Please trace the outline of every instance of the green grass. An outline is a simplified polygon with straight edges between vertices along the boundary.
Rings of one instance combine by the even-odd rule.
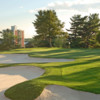
[[[36,66],[44,69],[45,71],[45,73],[41,76],[38,78],[28,81],[22,83],[14,86],[9,89],[4,94],[12,100],[33,100],[41,94],[46,85],[50,85],[53,84],[65,86],[78,90],[90,92],[98,94],[100,94],[100,49],[70,49],[52,48],[35,48],[33,49],[17,49],[9,51],[0,52],[1,53],[30,53],[28,54],[32,57],[40,57],[59,58],[65,58],[76,59],[75,61],[71,62],[63,62],[49,63],[45,63],[37,64],[39,63],[21,64],[0,64],[0,67],[12,66],[21,65]]]
[[[71,59],[75,58],[73,59],[84,58],[89,57],[100,56],[100,49],[70,49],[56,48],[24,48],[26,49],[22,48],[24,49],[15,49],[7,51],[1,51],[0,54],[11,54],[15,53],[19,54],[17,53],[21,54],[19,53],[24,54],[29,54],[29,56],[33,57],[37,57],[52,58],[67,58]]]

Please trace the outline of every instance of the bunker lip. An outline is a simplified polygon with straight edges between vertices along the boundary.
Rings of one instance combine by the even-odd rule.
[[[33,57],[29,57],[28,54],[0,54],[0,63],[5,64],[9,64],[13,63],[11,64],[18,63],[40,63],[53,62],[67,62],[74,61],[74,59],[63,59],[49,58],[39,58]]]

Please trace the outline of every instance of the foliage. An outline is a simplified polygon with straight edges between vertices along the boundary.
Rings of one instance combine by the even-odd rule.
[[[97,42],[100,43],[100,32],[99,32],[96,37]]]
[[[27,39],[29,40],[24,42],[26,42],[25,46],[26,48],[30,48],[34,47],[34,40],[32,39]],[[35,42],[36,42],[36,41],[35,40]]]
[[[41,35],[38,35],[33,38],[34,40],[34,46],[37,47],[49,47],[49,43],[48,39],[43,39],[42,40]]]
[[[54,46],[57,47],[66,47],[67,42],[66,38],[62,37],[57,37],[54,41]]]
[[[11,30],[7,29],[5,30],[3,30],[2,35],[2,39],[3,37],[1,45],[1,50],[8,50],[12,48],[14,48],[14,36]]]
[[[20,40],[20,38],[19,37],[14,35],[12,31],[13,30],[7,29],[5,31],[4,29],[1,33],[2,37],[2,40],[0,44],[0,50],[7,50],[14,49],[22,47],[21,46],[20,44],[16,44],[15,41],[16,40]]]
[[[65,33],[64,36],[66,35],[66,32],[63,31],[64,23],[61,23],[61,22],[58,18],[55,11],[53,10],[40,10],[36,16],[37,18],[33,23],[36,29],[36,33],[37,31],[38,36],[35,37],[39,39],[38,40],[36,39],[37,40],[36,43],[37,41],[36,47],[50,47],[48,46],[53,47],[51,46],[58,47],[63,47],[80,48],[98,48],[99,46],[100,45],[96,42],[99,41],[100,39],[98,36],[98,40],[96,36],[97,36],[98,32],[100,32],[100,21],[99,14],[91,14],[88,16],[75,15],[69,20],[71,20],[70,25],[71,23],[71,28],[69,30],[67,28],[67,32],[68,31],[70,32],[68,37],[66,37],[66,40],[63,36],[62,38],[62,33]],[[97,41],[95,41],[96,39]],[[62,39],[63,38],[65,39]]]
[[[64,23],[61,23],[61,22],[58,18],[55,11],[53,10],[42,10],[44,11],[41,10],[37,12],[39,13],[37,14],[36,15],[37,18],[33,23],[36,29],[36,31],[38,35],[41,39],[41,40],[45,40],[49,42],[49,46],[52,47],[53,46],[52,41],[56,36],[61,34],[61,32],[63,32],[62,28],[64,27]]]
[[[80,47],[78,46],[85,48],[87,48],[91,46],[91,40],[94,36],[95,38],[97,34],[100,30],[99,31],[100,27],[100,22],[99,15],[97,14],[90,14],[90,16],[86,16],[82,17],[81,15],[76,15],[71,18],[71,26],[70,30],[67,31],[69,31],[73,34],[70,35],[70,41],[71,41],[73,46],[71,47],[75,46],[73,47]],[[73,45],[74,44],[76,45]]]
[[[57,35],[57,36],[54,40],[54,47],[58,47],[69,48],[69,44],[67,38],[68,40],[68,33],[67,32],[63,32],[59,35]]]

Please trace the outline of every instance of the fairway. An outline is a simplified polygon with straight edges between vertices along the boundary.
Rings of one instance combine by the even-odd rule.
[[[100,94],[100,49],[71,49],[53,48],[32,48],[30,49],[17,49],[9,51],[0,52],[0,54],[20,53],[29,54],[29,56],[34,57],[54,58],[75,59],[75,61],[69,62],[60,62],[54,63],[56,62],[48,63],[40,63],[20,64],[0,64],[0,67],[14,66],[26,66],[24,65],[31,66],[36,66],[44,69],[45,71],[45,73],[41,76],[39,78],[28,81],[17,85],[9,89],[5,92],[5,95],[13,100],[33,100],[39,96],[44,88],[48,85],[59,85],[68,87],[74,89],[82,91],[85,91],[93,93]],[[30,91],[34,94],[28,94],[28,93]],[[31,87],[26,89],[25,87]],[[33,88],[34,86],[34,90]]]

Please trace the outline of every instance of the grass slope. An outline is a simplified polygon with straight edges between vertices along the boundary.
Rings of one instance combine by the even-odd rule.
[[[40,95],[46,85],[53,84],[66,86],[74,89],[84,91],[100,94],[100,49],[70,49],[52,48],[36,48],[34,49],[21,49],[13,50],[8,52],[6,51],[0,53],[30,53],[28,54],[32,57],[44,57],[63,58],[71,58],[69,59],[77,58],[75,61],[71,62],[63,62],[47,63],[43,63],[39,64],[35,63],[29,64],[0,64],[0,67],[12,66],[17,65],[21,65],[36,66],[45,69],[45,73],[41,76],[39,78],[24,82],[20,84],[14,86],[9,89],[4,94],[12,100],[33,100]]]

